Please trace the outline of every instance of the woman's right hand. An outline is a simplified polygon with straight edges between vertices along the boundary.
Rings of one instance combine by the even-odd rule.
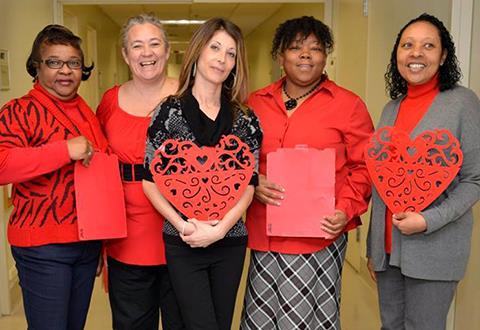
[[[259,175],[259,183],[255,190],[255,196],[261,203],[279,206],[284,197],[283,194],[285,190],[283,187],[275,183],[268,181],[264,175]]]
[[[78,136],[70,139],[67,142],[68,151],[69,155],[72,160],[82,160],[82,164],[85,166],[89,165],[94,153],[93,147],[86,137],[82,136]]]
[[[367,258],[367,267],[370,275],[374,282],[375,281],[376,283],[376,274],[374,270],[373,264],[371,260],[371,258]]]

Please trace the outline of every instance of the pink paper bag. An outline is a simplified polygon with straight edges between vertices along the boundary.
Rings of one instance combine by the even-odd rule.
[[[95,152],[91,162],[88,167],[83,166],[80,161],[75,162],[74,175],[75,189],[79,236],[80,240],[92,240],[118,238],[126,237],[127,233],[124,194],[120,176],[117,156],[99,152]]]
[[[332,238],[321,229],[322,218],[327,215],[333,215],[335,204],[335,150],[331,148],[320,150],[303,146],[292,148],[280,149],[267,155],[267,179],[280,185],[285,188],[284,199],[279,206],[267,205],[266,214],[267,235],[272,236],[297,237],[315,237]]]

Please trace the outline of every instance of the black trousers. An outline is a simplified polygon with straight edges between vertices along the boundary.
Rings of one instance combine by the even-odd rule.
[[[143,266],[126,264],[109,257],[108,262],[109,296],[112,313],[112,327],[116,330],[158,330],[159,326],[159,311],[161,309],[162,329],[169,330],[185,329],[175,295],[172,289],[168,271],[166,265],[152,266]]]
[[[190,330],[230,330],[235,304],[236,296],[242,273],[246,248],[246,244],[230,246],[212,246],[205,248],[191,248],[187,245],[166,244],[166,256],[172,284],[180,306],[186,327]]]

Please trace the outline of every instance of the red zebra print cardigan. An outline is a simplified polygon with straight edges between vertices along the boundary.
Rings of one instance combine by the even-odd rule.
[[[33,90],[21,98],[12,100],[3,106],[0,112],[0,184],[13,183],[12,203],[14,208],[8,222],[8,238],[11,245],[27,247],[56,243],[76,242],[78,240],[74,184],[74,164],[69,158],[66,140],[84,134],[94,145],[97,150],[106,151],[107,143],[93,112],[79,95],[69,102],[64,102],[52,96],[36,83]],[[65,114],[75,110],[86,122],[77,126],[72,118],[68,118]]]

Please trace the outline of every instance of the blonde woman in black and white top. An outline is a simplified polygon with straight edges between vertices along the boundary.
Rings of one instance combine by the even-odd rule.
[[[188,329],[215,329],[230,330],[237,291],[242,272],[247,240],[247,232],[241,216],[252,200],[257,177],[256,169],[246,189],[233,207],[222,218],[211,221],[201,221],[187,217],[175,209],[172,205],[161,193],[153,181],[149,168],[155,153],[165,140],[190,141],[200,147],[217,145],[222,136],[233,135],[246,144],[257,160],[262,134],[257,118],[244,104],[247,96],[247,69],[243,37],[238,27],[228,20],[213,18],[202,25],[194,34],[187,50],[180,76],[180,86],[177,94],[169,98],[157,109],[148,132],[145,165],[148,174],[143,182],[145,193],[157,209],[166,219],[164,230],[164,238],[166,249],[166,256],[173,287],[182,312],[182,316]]]

